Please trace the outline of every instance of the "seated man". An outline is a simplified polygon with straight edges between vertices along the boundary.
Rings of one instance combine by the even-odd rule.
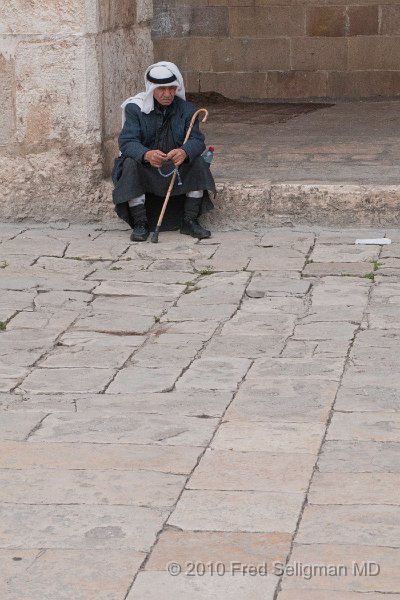
[[[165,198],[171,180],[173,169],[180,168],[170,197],[185,195],[181,232],[200,239],[210,237],[211,232],[200,225],[197,219],[199,215],[213,207],[207,191],[215,192],[215,183],[208,165],[201,156],[205,149],[204,136],[200,131],[197,119],[188,140],[183,143],[192,117],[196,109],[190,102],[186,101],[183,79],[179,70],[173,63],[160,62],[149,67],[145,72],[146,90],[127,100],[122,104],[123,118],[123,126],[119,139],[120,156],[116,161],[113,173],[114,188],[113,197],[117,214],[132,226],[131,241],[145,241],[149,234],[149,229],[146,211],[146,193]]]

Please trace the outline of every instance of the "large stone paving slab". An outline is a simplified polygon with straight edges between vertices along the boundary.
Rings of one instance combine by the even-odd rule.
[[[176,384],[176,389],[181,390],[194,388],[199,389],[224,390],[235,391],[238,385],[244,377],[251,365],[251,361],[246,359],[225,357],[227,358],[207,358],[196,360]]]
[[[276,454],[264,452],[243,452],[207,450],[186,486],[190,489],[215,490],[251,490],[281,492],[305,492],[315,464],[315,459],[314,455],[296,454]]]
[[[78,392],[85,393],[102,391],[105,387],[112,379],[116,371],[109,368],[85,368],[75,367],[73,368],[37,368],[25,379],[20,386],[20,390],[24,392],[40,393],[69,392]]]
[[[217,598],[228,598],[232,600],[273,600],[278,581],[277,577],[257,576],[243,576],[233,577],[228,574],[222,577],[207,575],[197,577],[185,576],[173,577],[167,573],[141,572],[135,582],[126,600],[162,600],[166,598],[173,598],[177,600],[186,600],[190,598],[194,600],[213,600]]]
[[[302,590],[319,589],[323,592],[329,590],[365,593],[367,599],[371,593],[376,592],[383,594],[387,591],[390,596],[395,592],[400,592],[400,579],[398,567],[398,563],[400,556],[400,549],[359,545],[331,544],[318,544],[317,546],[295,545],[289,564],[308,565],[321,565],[327,567],[331,565],[337,565],[337,575],[332,568],[330,575],[326,575],[323,568],[320,572],[315,568],[315,575],[308,579],[300,572],[296,575],[284,577],[282,585],[284,589]],[[368,563],[370,563],[370,575],[366,574],[361,575],[365,564],[368,572]]]
[[[200,531],[182,531],[167,527],[162,533],[152,553],[149,561],[145,567],[145,571],[166,571],[172,560],[183,566],[190,562],[207,564],[206,570],[210,572],[213,566],[222,563],[226,572],[232,572],[235,561],[244,564],[261,564],[266,561],[285,561],[290,548],[291,535],[287,533],[220,532]]]
[[[52,468],[57,469],[98,470],[129,471],[133,469],[178,474],[189,474],[195,465],[202,448],[186,446],[172,446],[100,443],[65,443],[59,442],[56,447],[52,444],[44,442],[37,442],[30,444],[23,442],[1,441],[0,467],[6,469],[27,469],[32,467],[45,469]]]
[[[185,490],[167,523],[186,530],[220,531],[277,532],[294,532],[299,512],[305,496],[301,493],[282,494],[277,492],[243,491]]]
[[[185,483],[186,477],[177,475],[153,472],[144,470],[126,471],[116,470],[75,470],[34,468],[15,471],[10,469],[0,469],[0,503],[26,504],[28,500],[30,504],[74,504],[97,505],[129,505],[146,506],[152,508],[166,508],[174,505]],[[29,499],[26,494],[27,485],[29,489]]]
[[[19,505],[0,506],[0,548],[54,548],[77,549],[109,548],[130,549],[147,552],[154,542],[157,533],[168,514],[166,510],[134,506],[55,505]]]
[[[400,443],[350,440],[344,441],[328,441],[324,444],[319,461],[318,465],[320,472],[336,472],[338,471],[346,473],[384,473],[388,472],[400,474],[400,463],[398,459],[400,448]]]
[[[217,419],[211,418],[179,417],[178,421],[173,415],[157,415],[138,413],[137,414],[96,416],[92,415],[50,415],[41,428],[30,437],[30,441],[75,442],[120,443],[153,444],[179,446],[207,446],[217,424]]]
[[[260,423],[236,421],[230,421],[222,424],[218,430],[211,447],[220,450],[235,450],[249,452],[255,451],[299,453],[304,454],[317,453],[320,446],[325,429],[322,424],[281,422],[265,423]]]
[[[123,598],[129,588],[133,577],[147,555],[133,550],[93,549],[80,550],[58,549],[48,549],[35,552],[38,558],[30,565],[8,579],[3,598],[9,600],[20,600],[27,597],[31,600],[72,600],[109,600],[113,598]],[[9,555],[8,562],[13,562],[13,557],[23,555],[20,550],[6,551]],[[14,562],[21,565],[21,561]]]
[[[399,506],[381,505],[351,505],[347,506],[335,505],[313,505],[306,507],[296,539],[297,543],[306,544],[323,544],[327,543],[398,547],[398,541],[400,533]]]

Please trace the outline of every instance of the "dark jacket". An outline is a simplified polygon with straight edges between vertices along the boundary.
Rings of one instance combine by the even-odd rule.
[[[156,136],[156,115],[154,110],[148,114],[142,113],[139,107],[135,104],[129,103],[125,109],[126,120],[119,138],[119,147],[123,158],[128,156],[138,161],[142,161],[144,155],[151,147],[154,144]],[[194,125],[191,134],[187,142],[183,144],[184,139],[192,117],[197,108],[193,104],[178,97],[175,97],[172,106],[175,110],[175,114],[171,117],[171,126],[174,139],[178,147],[182,147],[186,151],[190,163],[205,150],[204,137],[199,128],[199,123],[197,119]]]

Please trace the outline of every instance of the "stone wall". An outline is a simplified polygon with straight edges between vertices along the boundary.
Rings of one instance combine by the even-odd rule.
[[[74,221],[100,218],[104,212],[110,211],[109,189],[103,197],[103,178],[109,169],[110,157],[116,150],[115,140],[120,128],[120,105],[123,99],[142,86],[143,69],[152,59],[152,49],[148,22],[151,17],[148,0],[78,0],[0,0],[0,218],[17,220],[25,218],[50,221],[62,218]]]
[[[352,2],[342,0],[154,0],[153,34],[155,58],[175,60],[185,73],[189,91],[196,92],[217,91],[231,98],[281,100],[394,97],[400,95],[400,0],[359,0]]]

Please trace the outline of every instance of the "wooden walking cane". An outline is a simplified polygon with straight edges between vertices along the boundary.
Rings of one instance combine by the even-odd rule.
[[[164,201],[156,227],[151,237],[151,243],[158,243],[159,232],[164,216],[170,196],[176,180],[177,170],[175,169]],[[201,122],[206,122],[208,115],[208,111],[204,108],[199,108],[193,115],[191,120],[183,143],[185,144],[188,140],[197,117],[198,117],[199,113],[204,112],[204,116]]]

